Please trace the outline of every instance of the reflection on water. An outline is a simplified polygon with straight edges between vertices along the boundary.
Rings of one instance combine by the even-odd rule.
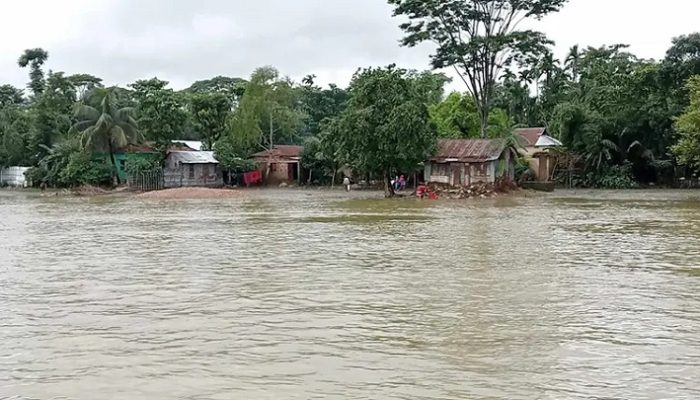
[[[565,192],[460,202],[384,201],[372,195],[301,191],[250,191],[244,198],[209,201],[150,201],[130,199],[48,199],[0,191],[0,398],[131,399],[331,398],[346,399],[427,399],[700,398],[700,194],[689,192]]]

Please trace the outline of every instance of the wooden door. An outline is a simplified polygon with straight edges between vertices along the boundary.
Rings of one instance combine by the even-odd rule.
[[[452,185],[455,186],[461,186],[462,184],[462,172],[461,165],[457,164],[453,164],[451,165],[452,171]]]

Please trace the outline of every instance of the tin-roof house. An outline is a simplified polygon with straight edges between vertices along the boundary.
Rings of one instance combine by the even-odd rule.
[[[167,156],[163,174],[164,178],[164,185],[166,188],[179,187],[217,187],[223,185],[223,180],[218,161],[214,158],[214,153],[210,151],[170,151]]]
[[[303,151],[303,146],[285,145],[278,145],[269,150],[262,151],[253,155],[251,159],[256,162],[267,183],[290,183],[299,182],[301,178],[301,155]]]
[[[494,183],[497,178],[506,177],[512,179],[514,175],[514,158],[513,149],[507,145],[506,139],[440,139],[438,143],[437,153],[425,165],[425,182],[448,184],[454,186],[466,186],[476,183]]]

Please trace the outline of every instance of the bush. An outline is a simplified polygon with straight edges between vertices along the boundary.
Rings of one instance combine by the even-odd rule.
[[[597,188],[610,189],[630,189],[638,187],[638,183],[633,179],[631,166],[628,162],[622,165],[616,165],[608,167],[596,173],[594,173],[589,177],[591,185]]]
[[[93,159],[91,154],[87,152],[81,151],[70,155],[66,166],[59,172],[59,183],[65,186],[92,185],[109,185],[111,182],[111,166],[103,161],[97,161]]]
[[[125,167],[125,172],[130,175],[133,175],[142,173],[159,171],[161,168],[160,164],[157,160],[153,159],[145,158],[131,158],[126,160]]]

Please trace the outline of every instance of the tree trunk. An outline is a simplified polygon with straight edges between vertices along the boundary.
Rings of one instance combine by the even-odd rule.
[[[109,141],[109,153],[110,161],[112,165],[111,172],[112,176],[112,180],[113,186],[118,186],[120,182],[119,179],[117,170],[116,161],[111,141]]]
[[[335,184],[335,181],[337,173],[337,168],[334,168],[332,176],[331,187],[331,189],[333,189]]]
[[[391,184],[391,180],[389,171],[385,171],[383,175],[384,175],[383,180],[384,178],[384,187],[385,197],[388,198],[394,197],[395,195],[394,189]]]
[[[314,169],[309,169],[309,175],[307,183],[308,186],[310,186],[312,182],[313,170]]]
[[[479,111],[480,123],[480,136],[483,140],[488,137],[489,117],[490,111],[487,105],[482,104]]]

